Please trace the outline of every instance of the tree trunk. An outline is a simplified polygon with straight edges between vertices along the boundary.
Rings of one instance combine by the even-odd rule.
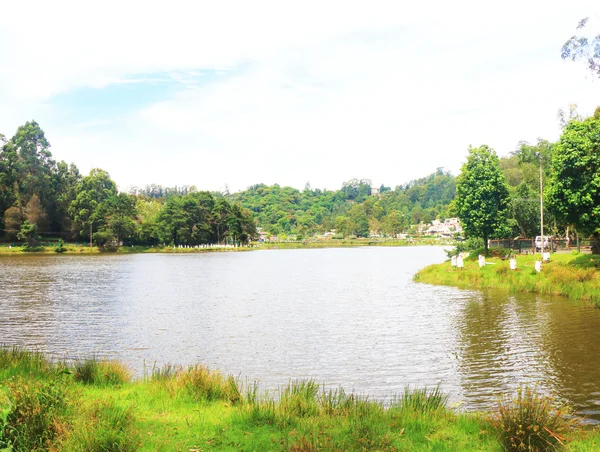
[[[600,233],[598,232],[594,232],[591,239],[591,250],[592,254],[600,254]]]
[[[485,255],[486,257],[489,256],[488,243],[488,235],[486,232],[484,235],[484,243]]]

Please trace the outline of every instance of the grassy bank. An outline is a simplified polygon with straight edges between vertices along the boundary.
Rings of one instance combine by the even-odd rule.
[[[233,247],[229,246],[195,247],[184,248],[165,246],[150,247],[142,246],[127,246],[100,248],[80,245],[66,244],[61,253],[56,253],[56,246],[41,246],[34,252],[29,252],[21,246],[0,245],[0,255],[39,254],[62,254],[73,255],[110,253],[125,254],[152,253],[194,253],[255,250],[264,249],[290,249],[323,248],[355,247],[370,246],[389,246],[393,247],[406,246],[441,245],[448,245],[454,243],[446,240],[442,242],[431,239],[409,241],[403,240],[375,239],[348,239],[344,240],[310,240],[302,242],[293,241],[283,242],[253,243],[249,246]]]
[[[485,267],[480,268],[478,264],[477,253],[473,254],[464,260],[464,269],[453,268],[449,262],[429,266],[419,271],[414,277],[414,281],[432,284],[455,286],[460,288],[479,289],[498,289],[514,292],[527,292],[551,295],[561,295],[575,299],[590,300],[600,307],[600,256],[584,254],[552,254],[550,262],[544,263],[541,272],[537,273],[534,267],[535,261],[540,259],[538,255],[517,256],[517,270],[511,271],[508,260],[499,258],[487,258]]]
[[[119,363],[90,360],[71,364],[50,362],[42,355],[23,350],[2,348],[0,352],[0,450],[123,451],[143,450],[152,451],[280,450],[285,451],[343,450],[414,451],[500,451],[514,443],[514,450],[549,450],[545,446],[560,447],[565,443],[567,450],[590,451],[600,449],[600,434],[594,429],[582,430],[549,406],[547,401],[529,393],[522,393],[518,407],[505,402],[495,414],[458,413],[446,407],[446,397],[437,390],[407,390],[384,405],[341,390],[325,390],[313,381],[292,382],[273,395],[261,394],[255,384],[241,384],[234,378],[197,366],[184,369],[169,367],[158,370],[141,381],[131,381],[129,372]],[[517,448],[526,430],[529,437],[527,444],[542,444],[544,448]]]

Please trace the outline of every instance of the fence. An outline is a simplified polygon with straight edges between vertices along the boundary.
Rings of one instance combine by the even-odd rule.
[[[491,248],[504,248],[513,250],[521,254],[536,253],[535,243],[535,239],[531,238],[519,238],[517,239],[505,239],[489,240],[488,245]],[[564,238],[553,238],[549,240],[545,240],[545,250],[554,252],[558,251],[581,250],[585,250],[590,249],[591,245],[589,240],[582,240],[580,239],[568,241]]]

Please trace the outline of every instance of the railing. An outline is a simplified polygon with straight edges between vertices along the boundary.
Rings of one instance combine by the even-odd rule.
[[[513,250],[521,254],[526,254],[539,252],[539,246],[536,251],[535,243],[535,239],[531,238],[522,238],[518,239],[495,239],[487,241],[490,248],[504,248]],[[590,240],[572,240],[568,241],[564,238],[554,238],[550,240],[544,239],[544,249],[554,252],[556,251],[581,250],[587,250],[591,248]]]

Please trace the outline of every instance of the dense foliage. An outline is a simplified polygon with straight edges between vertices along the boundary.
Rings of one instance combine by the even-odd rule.
[[[488,238],[506,236],[509,232],[508,228],[509,192],[505,177],[499,166],[499,160],[494,150],[485,145],[478,148],[470,148],[467,161],[463,166],[457,181],[456,209],[461,220],[465,232],[472,237],[482,237],[484,245],[487,253]]]
[[[108,172],[96,168],[83,178],[75,165],[54,161],[44,132],[34,120],[20,127],[11,139],[0,136],[0,228],[4,240],[20,240],[33,250],[40,237],[92,241],[101,246],[114,246],[120,244],[194,246],[210,243],[245,243],[258,237],[258,226],[267,235],[300,239],[327,233],[339,237],[397,236],[402,233],[416,233],[433,220],[460,216],[467,237],[533,237],[539,234],[540,216],[540,163],[545,190],[544,197],[545,234],[552,235],[596,234],[600,229],[598,183],[600,176],[600,164],[597,160],[600,125],[599,112],[592,118],[582,118],[572,106],[569,114],[562,117],[563,133],[558,144],[539,139],[536,144],[520,143],[510,155],[499,159],[486,147],[469,151],[469,160],[458,178],[440,168],[430,175],[393,188],[383,185],[375,187],[369,179],[348,179],[338,191],[313,188],[307,183],[302,190],[286,186],[257,184],[237,193],[213,193],[199,190],[194,186],[163,187],[155,184],[133,189],[128,193],[119,192]],[[488,155],[474,168],[474,154]]]
[[[125,243],[148,245],[163,244],[193,246],[211,243],[247,243],[256,233],[256,227],[250,212],[237,203],[232,203],[220,196],[198,191],[193,187],[157,192],[165,196],[147,196],[141,193],[136,195],[118,192],[116,184],[105,170],[93,169],[88,176],[81,177],[75,165],[54,161],[43,131],[33,120],[20,127],[10,140],[4,139],[0,154],[0,210],[2,214],[2,228],[6,239],[24,241],[29,249],[34,249],[40,234],[47,237],[88,239],[101,246],[113,246]]]
[[[600,229],[600,107],[593,116],[581,121],[571,121],[566,127],[557,145],[553,161],[552,174],[548,191],[548,200],[552,209],[563,223],[573,224],[579,231],[597,236]]]
[[[393,236],[409,230],[411,225],[430,222],[435,219],[444,219],[448,214],[448,207],[455,194],[455,177],[439,168],[435,173],[392,189],[383,185],[378,190],[379,194],[372,194],[372,181],[353,179],[344,183],[341,189],[336,191],[313,189],[307,183],[303,191],[277,185],[268,186],[261,184],[251,186],[246,190],[230,196],[231,199],[239,201],[254,213],[260,227],[274,234],[291,234],[305,236],[328,231],[335,228],[337,235],[367,237],[370,233],[385,236]]]

